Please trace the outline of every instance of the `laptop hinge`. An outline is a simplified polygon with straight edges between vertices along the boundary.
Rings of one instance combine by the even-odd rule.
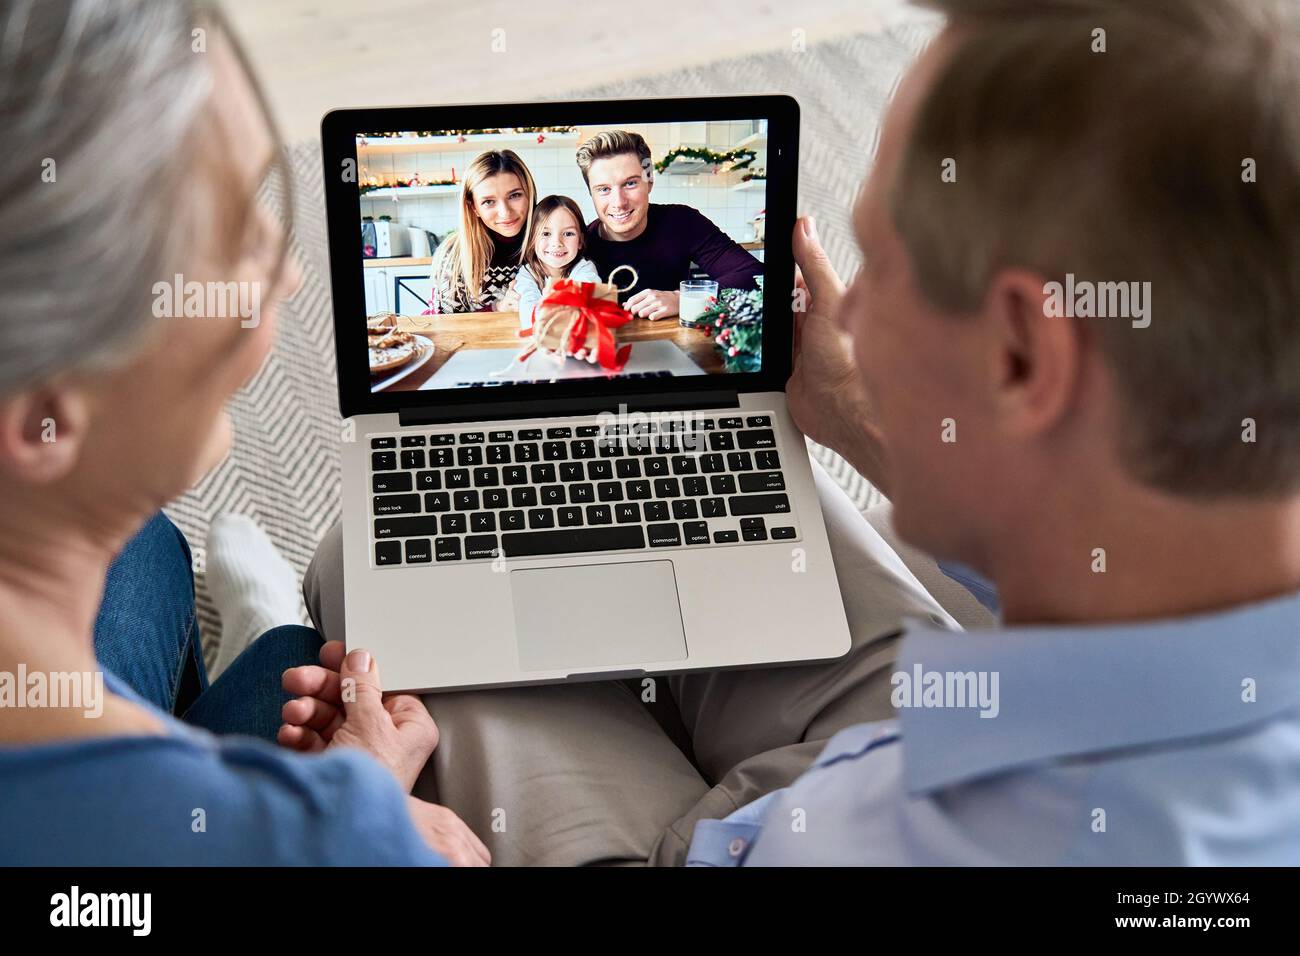
[[[676,393],[671,395],[621,396],[613,408],[609,400],[586,397],[557,398],[539,402],[477,403],[432,407],[408,408],[399,410],[399,421],[401,426],[416,426],[455,422],[471,422],[491,420],[588,415],[598,415],[603,413],[669,411],[696,408],[739,408],[739,393],[730,389]]]

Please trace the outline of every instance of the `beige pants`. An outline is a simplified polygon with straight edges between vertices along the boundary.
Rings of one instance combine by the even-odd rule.
[[[697,820],[720,817],[800,776],[834,733],[854,724],[891,717],[889,680],[902,618],[911,616],[959,627],[814,459],[813,468],[853,641],[847,656],[829,663],[660,677],[670,688],[694,752],[694,764],[676,746],[632,687],[619,681],[431,694],[424,699],[440,728],[441,742],[415,791],[418,795],[450,807],[485,841],[498,865],[565,865],[626,863],[681,864]],[[327,640],[344,640],[341,533],[337,525],[324,538],[303,583],[310,616]]]

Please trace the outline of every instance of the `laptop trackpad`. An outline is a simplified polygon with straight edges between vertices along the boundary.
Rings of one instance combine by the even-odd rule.
[[[568,669],[575,674],[604,667],[686,659],[687,653],[672,561],[652,561],[533,569],[512,571],[510,577],[520,664],[524,671]]]

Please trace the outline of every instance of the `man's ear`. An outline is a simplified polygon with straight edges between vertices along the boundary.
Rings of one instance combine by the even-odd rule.
[[[89,396],[84,390],[66,383],[45,384],[15,393],[0,401],[0,471],[29,484],[48,484],[65,477],[75,465],[82,451],[91,416]]]
[[[1021,270],[1008,270],[998,273],[990,284],[986,303],[994,349],[995,405],[1002,428],[1012,435],[1027,437],[1048,432],[1066,415],[1076,396],[1083,365],[1086,333],[1077,318],[1052,314],[1046,307],[1050,297],[1043,277]]]

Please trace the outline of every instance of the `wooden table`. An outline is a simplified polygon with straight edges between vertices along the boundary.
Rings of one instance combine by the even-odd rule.
[[[399,316],[398,329],[431,338],[435,345],[434,355],[422,366],[384,391],[416,390],[436,373],[452,354],[461,349],[492,348],[522,349],[524,342],[519,336],[520,326],[518,312],[478,312],[422,316]],[[682,327],[676,316],[654,321],[637,317],[618,329],[616,335],[620,345],[642,341],[665,339],[674,342],[707,374],[723,373],[723,363],[710,335],[700,330]]]

